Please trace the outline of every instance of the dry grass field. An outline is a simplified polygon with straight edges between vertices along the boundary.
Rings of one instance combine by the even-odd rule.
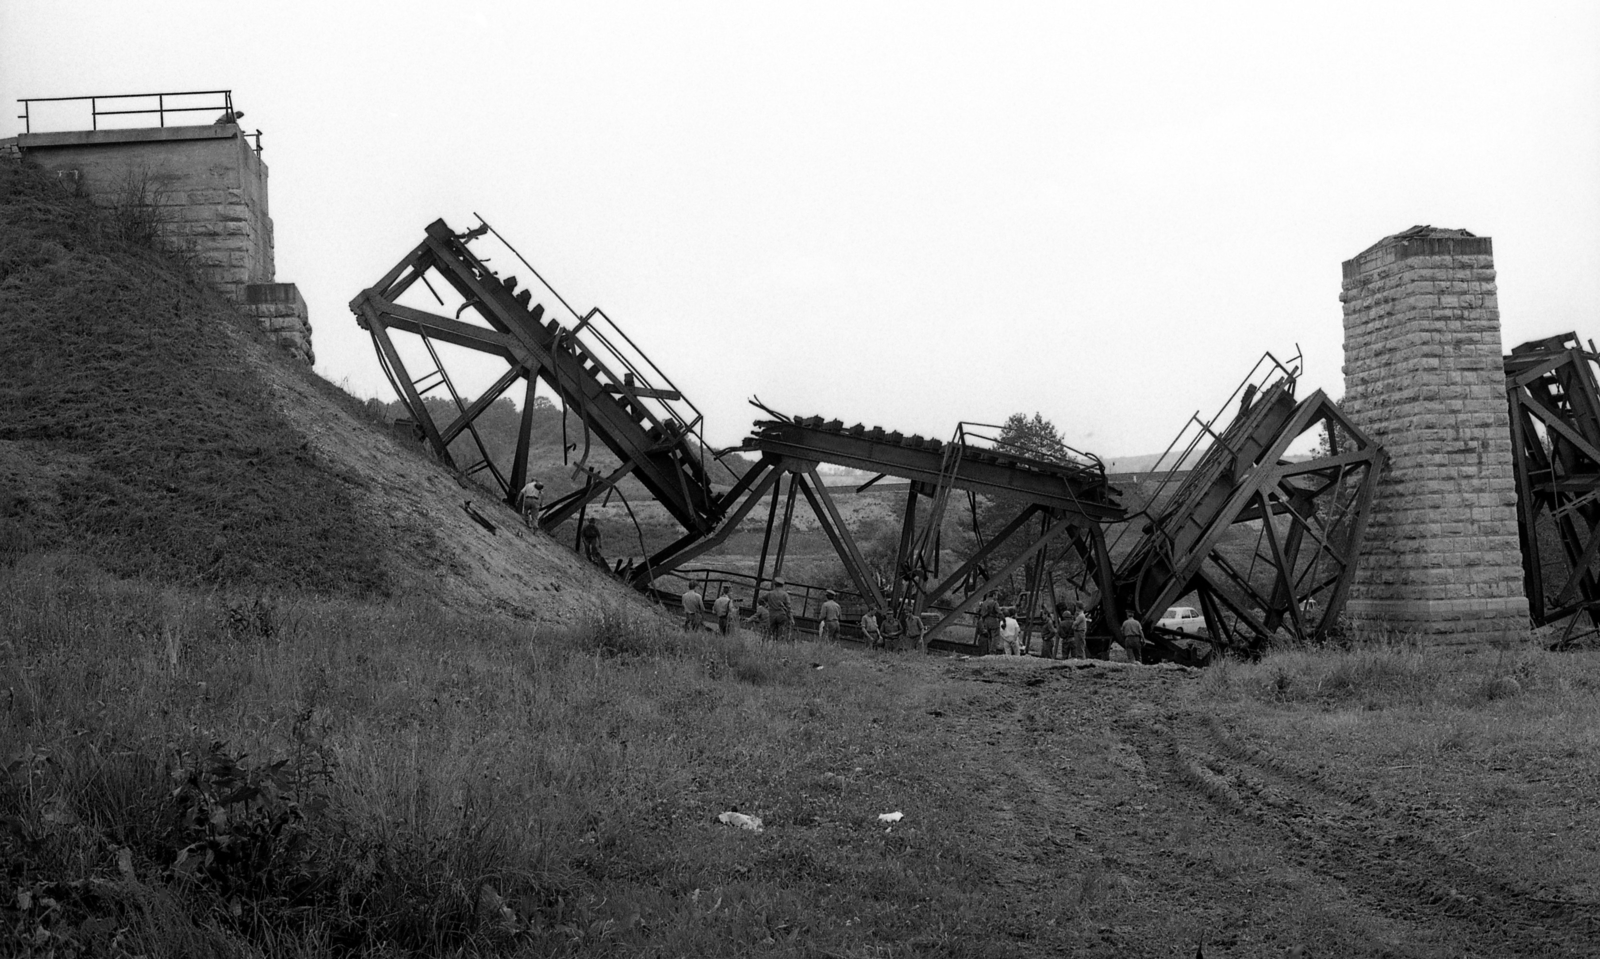
[[[1208,670],[1030,659],[940,659],[687,634],[649,613],[617,612],[556,630],[343,600],[242,601],[122,581],[35,556],[0,574],[0,863],[0,935],[26,955],[1191,956],[1279,956],[1298,946],[1314,956],[1583,956],[1596,954],[1595,692],[1600,665],[1592,656],[1383,648],[1288,654]],[[730,810],[762,818],[759,834],[717,821]]]

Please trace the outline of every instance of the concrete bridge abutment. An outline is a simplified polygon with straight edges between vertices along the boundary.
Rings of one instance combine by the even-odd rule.
[[[71,183],[99,204],[113,206],[133,204],[148,210],[159,242],[184,256],[210,286],[256,321],[281,346],[309,364],[315,361],[306,305],[293,285],[276,281],[273,227],[268,204],[268,170],[236,123],[206,125],[20,134],[14,145],[27,160]]]

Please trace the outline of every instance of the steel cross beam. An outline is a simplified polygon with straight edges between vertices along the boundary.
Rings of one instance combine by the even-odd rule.
[[[649,579],[670,573],[725,541],[762,499],[769,497],[769,509],[754,584],[758,592],[764,583],[780,578],[798,494],[802,494],[862,598],[881,608],[885,599],[873,581],[857,544],[816,471],[817,462],[765,454],[723,498],[718,508],[723,517],[717,528],[703,538],[691,532],[653,555],[635,585],[648,587]],[[774,532],[779,536],[770,577],[765,569]],[[778,482],[786,473],[790,478],[786,495]],[[779,517],[779,498],[784,500],[781,523]]]
[[[1513,450],[1513,470],[1518,496],[1519,535],[1531,621],[1541,626],[1585,611],[1600,626],[1600,579],[1595,566],[1600,554],[1600,396],[1595,368],[1600,359],[1591,349],[1585,350],[1573,332],[1517,346],[1504,360]]]
[[[1280,628],[1302,639],[1320,639],[1334,623],[1345,602],[1384,455],[1320,390],[1296,404],[1289,377],[1262,390],[1208,451],[1115,574],[1119,597],[1149,629],[1171,603],[1192,590],[1199,590],[1211,634],[1220,638],[1244,634],[1252,650],[1261,649]],[[1269,579],[1258,583],[1227,558],[1227,544],[1233,531],[1244,523],[1258,525],[1267,550],[1255,554]],[[1317,425],[1327,425],[1343,446],[1313,459],[1291,463],[1283,457],[1295,440]],[[1311,616],[1309,599],[1322,599],[1316,616]],[[1224,611],[1234,619],[1223,623]]]
[[[571,331],[544,317],[543,305],[532,303],[529,291],[515,292],[516,279],[499,280],[467,247],[474,234],[456,234],[440,219],[427,227],[425,240],[374,286],[355,296],[350,305],[362,326],[370,330],[401,397],[440,457],[449,464],[448,441],[470,425],[517,377],[542,378],[568,409],[579,411],[587,425],[684,528],[704,535],[716,522],[716,499],[688,429],[643,401],[681,399],[676,389],[659,389],[637,379],[631,369],[618,376],[579,331],[589,323],[587,317]],[[456,421],[443,430],[431,417],[390,338],[390,330],[409,333],[504,358],[512,367],[486,396],[464,409]],[[460,296],[463,304],[457,315],[470,311],[486,325],[440,316],[395,301],[420,280],[437,294],[427,276],[437,276]],[[501,480],[508,503],[520,490]],[[513,464],[512,478],[525,478],[525,464]],[[528,430],[532,411],[529,403],[519,433]]]
[[[1094,571],[1108,622],[1117,609],[1102,524],[1123,518],[1126,514],[1099,465],[1054,462],[964,442],[947,443],[857,426],[848,428],[813,417],[760,422],[742,447],[775,460],[796,477],[793,488],[805,495],[847,572],[864,598],[880,608],[897,609],[909,603],[914,615],[935,604],[1016,536],[1029,517],[1042,514],[1049,518],[1021,555],[1034,559],[1036,581],[1046,545],[1069,534],[1082,543],[1086,568]],[[882,594],[813,468],[819,461],[865,470],[876,474],[863,488],[888,475],[909,481],[890,591]],[[937,549],[944,509],[953,488],[1021,500],[1024,510],[1007,528],[986,542],[980,535],[978,553],[932,587],[927,579],[938,576]],[[777,555],[782,556],[787,535],[789,508],[780,524],[776,490],[761,490],[772,495],[758,576],[766,577],[766,559],[775,530],[778,535]],[[651,559],[656,571],[664,572],[681,563],[691,538],[686,537]],[[970,604],[952,610],[940,606],[943,619],[929,631],[947,628]],[[919,574],[914,590],[908,590],[902,573],[906,567]],[[918,531],[918,507],[924,498],[930,502],[929,514]],[[1006,577],[1022,566],[1013,560],[999,576]]]
[[[1030,544],[1024,550],[1002,569],[992,578],[1002,582],[1017,570],[1022,568],[1040,552],[1073,527],[1068,522],[1058,521]],[[927,630],[927,637],[930,641],[959,617],[976,607],[987,590],[979,589],[970,594]],[[1013,532],[1034,515],[1042,511],[1041,507],[1031,506],[1024,510],[1008,529]],[[997,536],[991,546],[1011,537],[1009,532],[1006,536]],[[939,591],[941,596],[947,589]]]
[[[1030,504],[944,580],[936,584],[925,596],[925,605],[932,606],[963,582],[1034,516],[1044,509],[1036,504]],[[976,590],[973,594],[981,597],[983,590]],[[994,580],[1000,577],[989,577]]]
[[[795,478],[825,533],[859,593],[879,608],[884,607],[884,598],[868,571],[866,563],[830,495],[825,488],[814,465],[803,475],[797,474]]]
[[[1181,587],[1195,572],[1181,567],[1186,562],[1197,566],[1211,545],[1200,548],[1208,531],[1219,537],[1224,528],[1217,520],[1250,500],[1248,493],[1240,497],[1238,477],[1261,459],[1269,445],[1294,412],[1293,380],[1286,377],[1261,390],[1216,440],[1178,488],[1162,513],[1151,524],[1151,531],[1135,547],[1118,570],[1118,578],[1131,604],[1141,615],[1156,607],[1162,608],[1188,590],[1180,588],[1173,597],[1168,595],[1176,584]]]
[[[760,422],[741,448],[829,463],[912,480],[937,490],[942,484],[981,493],[1017,496],[1086,521],[1100,523],[1120,520],[1125,515],[1100,469],[1087,466],[1069,466],[973,447],[965,448],[952,465],[943,454],[944,443],[877,430],[829,429],[818,416],[801,420]]]
[[[667,573],[704,554],[724,542],[769,491],[775,489],[783,473],[775,460],[764,459],[751,467],[742,479],[751,480],[740,493],[743,499],[730,509],[724,511],[721,521],[713,531],[703,536],[692,531],[675,543],[653,555],[645,564],[634,584],[639,587],[648,587],[651,578]],[[730,500],[725,496],[724,504]]]

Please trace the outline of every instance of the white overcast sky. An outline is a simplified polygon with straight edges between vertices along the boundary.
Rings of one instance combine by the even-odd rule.
[[[1600,339],[1600,3],[1584,2],[1242,4],[1030,3],[351,3],[0,0],[0,96],[13,98],[230,88],[270,167],[278,281],[297,283],[311,307],[318,372],[361,396],[389,395],[370,346],[345,305],[411,249],[436,217],[464,230],[480,211],[579,309],[603,306],[707,414],[711,441],[735,443],[756,414],[744,401],[755,394],[777,409],[946,437],[959,419],[995,422],[1016,411],[1044,413],[1074,446],[1107,456],[1159,451],[1195,410],[1214,411],[1263,351],[1306,354],[1305,386],[1341,393],[1340,264],[1382,237],[1423,222],[1494,237],[1505,345],[1569,330]],[[0,137],[21,127],[5,109]]]

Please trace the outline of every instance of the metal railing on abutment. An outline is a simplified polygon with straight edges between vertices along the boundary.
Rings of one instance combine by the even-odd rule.
[[[38,110],[36,104],[87,104],[91,130],[101,130],[101,117],[147,116],[156,118],[158,127],[165,128],[168,114],[205,113],[225,116],[236,113],[231,90],[182,91],[130,94],[110,94],[39,98],[18,98],[22,111],[17,118],[24,120],[24,133],[65,131],[36,131],[32,129],[36,122],[59,123],[54,107]],[[254,138],[256,151],[260,152],[261,130],[245,134]],[[174,125],[208,125],[204,123],[175,123]],[[68,115],[82,115],[77,111],[70,111]]]

